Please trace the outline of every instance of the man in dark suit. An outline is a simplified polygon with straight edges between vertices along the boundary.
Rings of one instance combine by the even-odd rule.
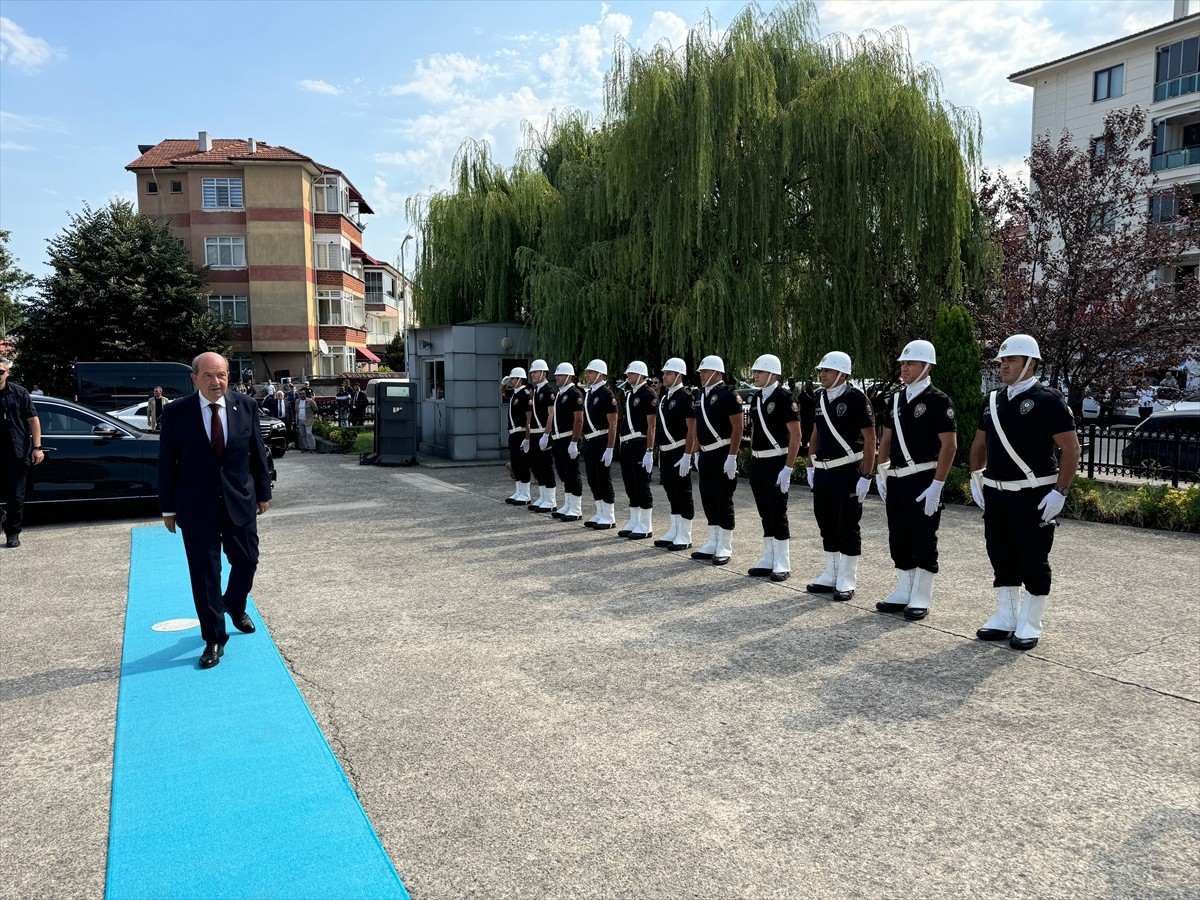
[[[159,494],[164,523],[171,533],[181,528],[194,601],[205,645],[199,664],[202,669],[218,665],[228,638],[224,616],[227,610],[237,630],[250,634],[256,629],[245,610],[259,556],[256,516],[268,511],[272,488],[267,453],[259,428],[260,411],[251,399],[229,391],[228,362],[217,353],[203,353],[192,362],[192,377],[198,392],[163,409],[159,456]],[[220,554],[223,547],[231,567],[228,586],[222,595]]]

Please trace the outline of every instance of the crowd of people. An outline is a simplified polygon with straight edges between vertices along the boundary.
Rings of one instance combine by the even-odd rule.
[[[956,412],[951,398],[932,383],[938,355],[929,340],[912,340],[899,355],[901,385],[879,407],[880,438],[872,401],[851,381],[852,361],[846,352],[830,351],[815,367],[819,387],[810,394],[782,381],[779,357],[765,353],[752,364],[755,391],[746,410],[741,397],[727,384],[724,361],[714,354],[700,360],[697,386],[684,385],[688,367],[682,358],[668,358],[654,379],[645,361],[629,362],[623,391],[610,386],[608,363],[595,358],[586,365],[581,385],[571,362],[559,363],[553,373],[543,358],[500,379],[515,489],[505,502],[600,532],[618,528],[612,463],[620,467],[629,516],[616,534],[634,541],[654,538],[652,474],[657,464],[671,523],[653,545],[722,567],[732,562],[736,524],[733,498],[739,485],[738,453],[746,445],[750,451],[748,478],[762,530],[762,555],[747,569],[749,575],[782,583],[791,577],[791,533],[787,506],[795,469],[807,444],[807,477],[825,565],[805,589],[835,601],[849,601],[857,590],[863,505],[874,481],[886,508],[890,556],[896,571],[896,586],[875,607],[914,622],[929,615],[938,568],[938,540],[943,490],[957,450]],[[996,357],[1004,387],[985,397],[970,454],[972,499],[984,511],[985,541],[997,597],[996,611],[976,632],[981,641],[1007,640],[1014,649],[1027,650],[1037,645],[1051,582],[1050,553],[1057,521],[1078,466],[1080,451],[1075,425],[1062,394],[1038,383],[1039,346],[1030,335],[1013,335],[1003,342]],[[693,471],[707,530],[701,545],[693,547]],[[583,480],[594,502],[594,514],[583,519]]]

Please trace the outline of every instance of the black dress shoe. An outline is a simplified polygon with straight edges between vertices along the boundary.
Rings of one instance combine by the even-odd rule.
[[[928,613],[928,608],[906,608],[903,614],[905,619],[909,621],[915,621],[920,620],[926,617]]]
[[[552,511],[552,507],[543,507],[535,505],[529,505],[528,511],[535,513],[547,513]]]
[[[907,603],[901,602],[896,602],[878,601],[876,604],[876,609],[881,612],[893,613],[903,611],[907,608]]]
[[[771,573],[770,580],[773,582],[782,582],[788,580],[790,577],[790,571],[774,572]]]
[[[712,559],[712,565],[717,566],[722,566],[726,565],[730,562],[731,558],[730,556],[726,556],[720,557],[714,555]]]
[[[579,521],[582,517],[581,516],[564,514],[558,517],[560,521],[565,522],[575,522]]]
[[[247,613],[243,612],[239,618],[230,614],[236,629],[245,634],[250,634],[255,632],[256,628],[254,624]]]
[[[1012,632],[1000,629],[986,628],[979,628],[976,633],[977,639],[984,641],[996,641],[1007,640],[1012,636]]]
[[[1035,637],[1031,638],[1019,638],[1013,635],[1009,641],[1011,649],[1025,651],[1035,648],[1039,639]]]
[[[14,534],[7,537],[6,544],[6,548],[17,548],[21,546],[21,543],[18,535]]]
[[[627,536],[631,540],[640,540],[647,539],[651,537],[651,533],[642,533],[632,532]]]
[[[682,544],[672,543],[667,546],[668,551],[680,551],[685,550],[691,547],[693,545],[690,543]]]
[[[596,530],[608,530],[613,528],[615,524],[609,523],[608,524],[602,523],[596,523],[591,525],[592,528]]]
[[[768,567],[755,567],[748,570],[747,574],[752,577],[767,577],[771,575],[773,570]]]
[[[834,590],[831,599],[840,602],[846,602],[853,598],[855,592],[854,590],[844,591],[840,591]]]
[[[691,559],[702,560],[710,560],[713,558],[713,554],[704,552],[697,550],[691,554]]]
[[[199,661],[199,668],[204,669],[212,668],[217,665],[223,655],[223,647],[218,643],[206,643],[206,648]]]
[[[810,593],[819,594],[832,593],[836,592],[834,586],[826,585],[814,582],[807,585],[805,590]]]
[[[525,505],[525,501],[522,501],[511,497],[505,499],[504,503],[511,505]]]
[[[590,520],[584,521],[584,526],[588,528],[594,528],[598,527],[597,522]]]
[[[620,529],[617,533],[619,537],[629,537],[632,533],[632,529]]]
[[[556,519],[563,519],[564,514],[556,510],[551,513],[552,517]]]

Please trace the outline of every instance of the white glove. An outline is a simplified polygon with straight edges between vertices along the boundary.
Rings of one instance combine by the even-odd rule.
[[[520,448],[523,453],[528,454],[530,449],[530,442],[528,437],[521,442]]]
[[[887,488],[887,480],[886,469],[885,469],[876,473],[875,480],[878,492],[881,498],[886,502]]]
[[[727,457],[723,467],[724,474],[731,480],[736,479],[737,473],[737,463],[736,456],[731,455]]]
[[[815,467],[811,466],[806,466],[806,472],[810,491],[814,489],[815,473]]]
[[[680,477],[686,477],[690,472],[692,465],[692,455],[684,453],[677,464],[677,469]]]
[[[577,458],[579,454],[577,442],[571,441],[568,446],[568,456],[573,460]]]
[[[613,452],[612,448],[606,448],[603,453],[601,461],[604,466],[607,467],[611,466],[613,456]]]
[[[652,451],[647,451],[644,455],[642,461],[642,466],[648,474],[652,471],[654,462]]]
[[[973,501],[982,511],[984,508],[983,481],[983,470],[976,470],[971,473],[970,489]]]
[[[928,488],[917,497],[916,502],[920,503],[924,502],[924,514],[927,516],[932,516],[937,512],[940,505],[942,492],[945,482],[934,480]]]
[[[855,494],[859,503],[864,503],[870,487],[870,479],[865,477],[860,477],[856,483]]]
[[[1049,523],[1061,512],[1065,503],[1066,497],[1057,490],[1052,490],[1042,499],[1037,508],[1043,510],[1042,519],[1043,523]]]
[[[549,446],[549,441],[550,439],[548,434],[543,434],[539,440],[539,447],[542,451],[546,451]]]
[[[777,478],[776,483],[782,493],[787,494],[790,489],[792,470],[785,466],[780,472]]]

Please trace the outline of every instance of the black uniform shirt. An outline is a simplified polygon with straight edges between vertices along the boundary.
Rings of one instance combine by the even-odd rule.
[[[776,449],[776,443],[782,449],[787,449],[790,438],[788,423],[799,420],[799,406],[795,398],[787,388],[777,383],[764,405],[761,391],[755,396],[748,419],[751,432],[751,446],[753,451],[766,451]],[[763,431],[762,425],[763,421],[776,442],[774,445]]]
[[[654,414],[658,404],[658,399],[645,382],[628,393],[623,404],[625,413],[621,423],[621,435],[628,435],[636,432],[643,436],[647,434],[649,419]]]
[[[610,387],[603,383],[598,386],[588,390],[586,398],[586,407],[584,427],[584,435],[595,431],[606,431],[608,427],[608,415],[617,412],[616,400]]]
[[[11,376],[4,390],[0,391],[0,452],[11,453],[14,459],[27,459],[32,451],[32,442],[28,419],[35,417],[37,414],[29,393],[24,387],[11,381]]]
[[[557,394],[554,407],[554,424],[553,433],[562,433],[571,434],[574,426],[574,413],[583,411],[584,398],[583,393],[577,385],[571,384],[564,390]]]
[[[902,387],[887,399],[885,412],[881,416],[884,426],[893,431],[890,449],[890,460],[893,467],[902,468],[915,464],[936,461],[941,449],[941,434],[956,431],[955,409],[949,397],[931,384],[909,402],[907,398],[907,389]],[[895,436],[896,428],[893,412],[895,396],[899,396],[899,418],[905,441],[912,458],[905,457],[899,438]]]
[[[532,405],[533,411],[533,418],[530,425],[534,429],[545,428],[552,415],[557,389],[551,382],[544,382],[536,388]]]
[[[720,383],[706,392],[702,390],[697,395],[694,406],[694,415],[697,421],[697,429],[698,443],[702,446],[730,438],[732,434],[731,416],[741,415],[743,411],[741,401],[737,394],[724,383]],[[707,427],[709,422],[713,428]]]
[[[509,408],[509,428],[524,428],[526,423],[526,414],[530,412],[532,404],[532,398],[530,389],[527,385],[523,385],[518,388],[507,392],[507,397]]]
[[[1038,478],[1052,475],[1059,471],[1054,436],[1076,428],[1065,400],[1059,393],[1041,384],[1036,384],[1009,401],[1005,387],[997,392],[997,412],[1006,436],[1017,454]],[[987,464],[984,476],[999,481],[1024,480],[1024,474],[1008,453],[998,436],[992,420],[989,399],[984,397],[978,426],[987,435]]]
[[[656,443],[659,447],[687,439],[687,420],[695,418],[694,398],[686,387],[681,386],[673,391],[667,391],[662,395],[657,412],[659,421],[656,431]]]
[[[819,438],[817,459],[824,461],[845,457],[846,452],[831,430],[835,428],[849,446],[852,453],[861,452],[864,448],[863,429],[873,427],[874,422],[870,402],[864,393],[851,385],[847,385],[844,391],[834,400],[824,400],[826,392],[823,388],[815,393],[814,419]],[[821,409],[823,400],[829,412],[829,422]]]

